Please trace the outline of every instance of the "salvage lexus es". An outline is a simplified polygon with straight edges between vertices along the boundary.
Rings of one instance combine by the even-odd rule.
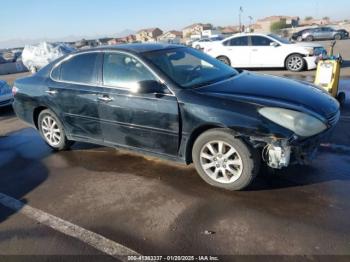
[[[17,80],[13,89],[15,101],[13,106],[18,117],[38,129],[43,139],[55,150],[65,150],[75,141],[80,141],[127,149],[154,155],[189,164],[193,162],[200,176],[211,185],[231,190],[241,190],[250,184],[258,172],[262,160],[272,168],[286,167],[291,163],[302,163],[312,156],[320,141],[338,122],[340,113],[338,102],[324,91],[310,84],[277,77],[256,74],[245,71],[238,71],[211,57],[195,49],[174,45],[144,44],[134,44],[112,47],[104,47],[73,53],[55,61],[32,76]]]

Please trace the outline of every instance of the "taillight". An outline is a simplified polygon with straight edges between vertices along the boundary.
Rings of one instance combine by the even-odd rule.
[[[12,94],[15,96],[18,91],[18,88],[15,86],[13,86],[12,90]]]

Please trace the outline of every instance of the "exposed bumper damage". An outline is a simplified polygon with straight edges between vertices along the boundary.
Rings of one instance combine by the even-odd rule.
[[[281,169],[290,165],[298,164],[303,165],[311,164],[310,163],[316,156],[320,144],[328,138],[332,132],[333,128],[325,132],[316,136],[309,138],[303,140],[296,136],[292,136],[291,138],[287,139],[280,139],[268,137],[269,138],[250,138],[254,146],[258,148],[262,148],[261,152],[263,161],[265,161],[269,167],[276,169]]]

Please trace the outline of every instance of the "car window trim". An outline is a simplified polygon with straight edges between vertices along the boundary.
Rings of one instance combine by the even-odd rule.
[[[93,87],[97,87],[122,90],[131,92],[130,91],[130,89],[126,88],[104,85],[102,79],[99,79],[99,75],[97,78],[99,81],[95,84],[91,84],[79,82],[71,81],[67,81],[55,79],[52,76],[52,72],[59,66],[63,63],[79,55],[86,54],[94,53],[98,53],[103,54],[107,52],[114,53],[124,54],[129,55],[136,59],[150,71],[164,86],[166,88],[167,88],[170,93],[171,94],[161,94],[164,95],[171,96],[175,96],[174,92],[170,89],[164,80],[157,74],[149,66],[136,56],[129,52],[127,52],[120,50],[88,50],[86,51],[77,53],[68,55],[68,56],[60,61],[54,66],[52,68],[49,75],[51,80],[55,82],[68,84],[81,85]],[[99,65],[102,67],[102,64]]]

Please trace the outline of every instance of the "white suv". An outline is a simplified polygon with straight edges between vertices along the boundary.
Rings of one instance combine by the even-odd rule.
[[[241,68],[261,68],[265,67],[270,68],[285,68],[291,71],[301,71],[305,69],[309,70],[316,69],[318,57],[326,51],[322,45],[311,43],[292,43],[285,39],[273,34],[263,35],[265,34],[259,34],[252,33],[248,34],[237,34],[220,42],[211,45],[203,51],[214,57],[231,66]]]

